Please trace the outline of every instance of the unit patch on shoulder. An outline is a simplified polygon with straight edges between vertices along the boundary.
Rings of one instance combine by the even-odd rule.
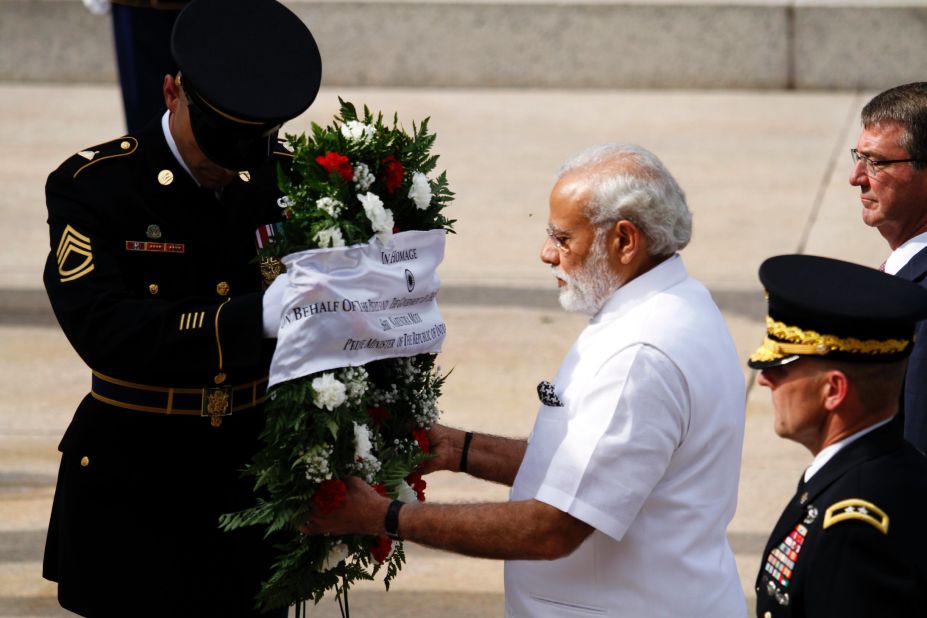
[[[68,224],[61,236],[56,253],[59,274],[61,283],[78,279],[91,272],[94,268],[91,243],[90,238],[78,232]]]
[[[878,507],[870,502],[857,498],[853,498],[840,501],[832,505],[826,510],[823,525],[823,530],[843,521],[854,520],[862,521],[873,526],[884,534],[888,534],[889,522],[889,516]]]

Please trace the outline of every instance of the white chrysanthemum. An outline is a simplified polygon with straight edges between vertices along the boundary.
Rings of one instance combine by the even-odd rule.
[[[350,554],[350,551],[347,545],[343,543],[338,543],[332,547],[323,562],[320,568],[320,572],[325,572],[333,569],[346,560]]]
[[[363,163],[357,163],[354,167],[354,173],[353,180],[358,190],[366,192],[376,179],[374,175],[370,171],[368,166]]]
[[[332,227],[319,231],[314,238],[318,243],[320,248],[341,247],[345,245],[345,242],[340,228],[336,227]]]
[[[332,373],[325,373],[320,377],[314,378],[311,385],[315,393],[313,398],[315,405],[332,411],[346,400],[346,389],[344,384],[336,379]]]
[[[338,200],[330,197],[323,197],[316,201],[316,207],[324,211],[334,218],[337,218],[340,214],[344,207],[344,204]]]
[[[350,140],[356,140],[361,141],[371,137],[375,134],[375,129],[373,126],[362,123],[358,121],[352,120],[341,125],[341,132],[343,136]]]
[[[283,196],[277,199],[277,204],[281,209],[285,209],[293,206],[293,201],[287,196]]]
[[[369,192],[363,195],[358,194],[357,197],[363,206],[367,217],[370,221],[373,229],[382,243],[386,243],[392,238],[392,231],[394,224],[393,214],[391,210],[384,208],[382,200],[375,194]]]
[[[408,196],[414,201],[418,209],[423,210],[427,209],[430,204],[432,197],[432,191],[426,175],[416,171],[412,176],[412,181]]]
[[[362,424],[353,423],[355,452],[355,459],[362,459],[364,460],[372,458],[371,452],[372,448],[369,431],[366,425]]]
[[[407,503],[418,503],[418,496],[412,487],[406,481],[401,481],[397,488],[397,499],[402,502]]]

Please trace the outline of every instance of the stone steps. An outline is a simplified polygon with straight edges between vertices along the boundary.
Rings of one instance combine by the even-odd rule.
[[[357,1],[284,0],[311,28],[322,48],[326,86],[585,88],[873,89],[924,79],[927,74],[927,0],[694,0],[432,1],[375,0]],[[109,18],[93,16],[76,0],[0,0],[0,82],[113,82],[115,75]]]

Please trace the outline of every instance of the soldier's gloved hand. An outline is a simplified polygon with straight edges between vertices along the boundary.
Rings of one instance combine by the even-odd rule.
[[[283,310],[283,298],[284,292],[287,286],[287,275],[284,273],[276,277],[276,278],[263,294],[263,332],[265,337],[270,338],[276,338],[277,336]]]
[[[96,15],[104,15],[109,13],[111,8],[109,0],[83,0],[84,6],[92,13]]]

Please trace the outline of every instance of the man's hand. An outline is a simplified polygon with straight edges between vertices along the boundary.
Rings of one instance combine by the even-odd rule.
[[[309,517],[299,530],[305,534],[328,534],[339,535],[354,534],[385,535],[384,519],[391,500],[378,494],[376,490],[360,478],[350,477],[343,480],[347,488],[345,503],[331,513],[322,513],[313,507]]]
[[[436,423],[428,431],[428,436],[431,447],[431,453],[434,457],[422,463],[419,470],[423,475],[442,470],[447,470],[455,472],[459,471],[459,467],[464,431],[447,427]]]
[[[286,274],[282,273],[274,280],[264,293],[263,298],[263,332],[265,338],[277,338],[278,332],[283,311],[283,296],[287,286],[288,280]]]

